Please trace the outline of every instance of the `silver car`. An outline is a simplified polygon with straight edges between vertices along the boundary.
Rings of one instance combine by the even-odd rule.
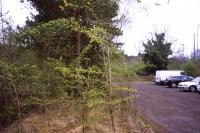
[[[183,91],[192,91],[190,92],[200,91],[200,77],[197,77],[195,78],[191,81],[181,82],[178,84],[178,88],[180,88],[182,92]]]

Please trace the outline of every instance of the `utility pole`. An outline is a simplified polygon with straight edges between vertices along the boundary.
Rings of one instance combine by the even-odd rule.
[[[0,32],[1,30],[0,35],[0,45],[1,43],[4,44],[4,36],[2,32],[2,31],[4,28],[3,15],[3,11],[2,0],[0,0],[0,22],[1,20],[0,24],[1,22],[1,27]]]
[[[197,48],[196,48],[198,52],[198,47],[199,49],[198,45],[198,42],[199,38],[198,40],[199,36],[199,23],[197,26]]]
[[[183,58],[184,56],[184,44],[180,44],[183,46],[182,53],[183,51]]]
[[[194,38],[194,60],[196,56],[196,55],[195,51],[196,53],[195,48],[195,33],[193,34]]]
[[[183,51],[183,58],[182,67],[182,71],[183,69],[183,65],[185,61],[184,52],[184,44],[180,44],[183,46],[182,53]]]
[[[0,17],[1,25],[2,30],[3,28],[3,11],[2,0],[0,0],[0,15],[1,19]]]

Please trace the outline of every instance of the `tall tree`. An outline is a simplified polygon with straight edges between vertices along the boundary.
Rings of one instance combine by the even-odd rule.
[[[147,64],[152,64],[155,69],[156,70],[167,69],[168,60],[168,56],[172,54],[171,46],[172,44],[171,42],[167,42],[165,39],[165,33],[155,33],[155,38],[149,39],[148,38],[147,43],[143,43],[144,49],[144,54],[142,56],[143,61]]]
[[[122,33],[121,32],[117,27],[113,18],[117,16],[118,6],[118,1],[116,0],[63,0],[28,0],[38,12],[38,15],[37,15],[33,17],[33,21],[27,21],[27,24],[30,26],[38,25],[38,23],[46,23],[52,20],[55,20],[61,18],[69,19],[74,18],[74,19],[80,27],[92,28],[95,26],[100,27],[106,30],[109,34],[108,38],[111,42],[115,35],[119,35]],[[88,36],[81,32],[80,28],[73,31],[69,31],[69,29],[65,29],[72,33],[67,38],[71,40],[70,45],[74,50],[74,56],[77,57],[80,55],[81,50],[83,50],[87,45],[88,47],[89,41]],[[97,44],[93,43],[92,52],[89,53],[94,53],[96,50],[97,54],[100,50],[99,46]],[[93,55],[89,55],[90,57],[88,58],[93,58]],[[59,46],[58,42],[57,43]]]

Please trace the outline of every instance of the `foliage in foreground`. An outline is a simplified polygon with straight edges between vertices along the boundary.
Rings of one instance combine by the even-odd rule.
[[[96,100],[105,98],[106,91],[105,86],[106,83],[104,82],[105,78],[101,69],[97,67],[91,67],[86,69],[79,67],[67,67],[62,61],[53,59],[43,60],[37,60],[38,63],[33,63],[33,57],[27,58],[27,55],[24,60],[23,57],[14,63],[4,61],[0,61],[1,74],[0,78],[2,82],[1,88],[0,103],[1,108],[0,113],[0,117],[2,122],[4,121],[5,124],[12,120],[22,116],[32,105],[46,105],[51,104],[55,102],[59,102],[66,101],[72,99],[82,99],[85,97],[89,97],[90,100],[93,94]]]
[[[79,112],[83,111],[83,123],[82,127],[83,131],[88,127],[87,114],[93,121],[91,122],[97,122],[94,115],[99,108],[97,106],[101,105],[106,107],[100,108],[100,110],[106,109],[106,114],[109,115],[110,124],[113,132],[115,132],[115,122],[114,118],[115,114],[115,107],[118,108],[118,104],[123,102],[126,103],[134,96],[115,97],[114,91],[112,87],[111,70],[111,59],[114,58],[112,50],[114,46],[113,39],[115,36],[121,34],[115,23],[118,20],[112,19],[117,15],[118,5],[118,1],[99,1],[100,3],[84,1],[81,4],[77,1],[68,1],[64,0],[64,5],[60,6],[56,5],[56,6],[63,9],[58,12],[63,14],[57,18],[51,18],[48,13],[48,9],[43,10],[47,16],[41,16],[45,18],[48,17],[51,19],[43,20],[36,19],[41,15],[45,15],[40,12],[33,23],[22,28],[19,28],[7,37],[5,39],[4,44],[1,45],[1,51],[8,50],[1,55],[0,67],[0,86],[1,90],[0,95],[0,116],[1,126],[6,126],[16,120],[20,121],[27,116],[27,113],[41,106],[47,108],[52,105],[58,105],[72,103],[79,103],[83,106],[83,110],[79,110],[76,104],[75,107]],[[132,91],[130,88],[117,89],[117,90]],[[43,6],[48,8],[48,0]],[[66,11],[70,11],[71,15],[66,15]],[[95,16],[99,13],[101,7],[102,7],[100,15]],[[84,15],[89,18],[84,20]],[[134,69],[131,73],[132,74],[136,73]],[[127,93],[121,92],[122,96]],[[79,12],[80,9],[85,11],[83,12]],[[105,24],[102,20],[107,20]],[[128,109],[132,105],[126,106]],[[106,7],[104,2],[108,3]],[[109,9],[113,11],[108,13]],[[39,131],[38,127],[34,128]],[[40,2],[38,6],[42,6]],[[101,19],[95,18],[100,17]],[[78,15],[76,14],[78,10]]]
[[[118,1],[105,1],[109,3],[107,9],[112,9],[113,13],[103,16],[99,15],[103,21],[105,19],[109,21],[106,25],[93,16],[97,13],[96,7],[102,6],[102,1],[99,3],[83,1],[81,4],[76,1],[61,1],[62,4],[58,3],[54,6],[60,10],[50,9],[51,10],[58,11],[54,14],[61,13],[66,16],[59,15],[55,18],[51,18],[50,14],[46,13],[50,10],[48,9],[43,10],[43,12],[48,14],[44,18],[49,17],[50,19],[38,21],[35,17],[34,25],[27,25],[24,27],[17,30],[5,38],[4,44],[1,44],[2,51],[7,50],[4,54],[0,54],[1,58],[0,65],[1,84],[0,103],[0,116],[1,124],[4,125],[8,124],[14,120],[22,117],[32,106],[43,105],[48,105],[57,102],[64,102],[72,100],[78,100],[92,102],[104,102],[109,96],[110,81],[108,83],[109,60],[108,52],[107,48],[113,46],[112,38],[116,35],[117,30],[116,26],[111,19],[117,15],[116,13],[118,9]],[[49,5],[52,1],[47,1],[39,5],[38,10]],[[77,17],[72,10],[77,10],[82,9],[85,11],[80,13]],[[88,14],[87,21],[79,18],[80,17]],[[72,15],[68,16],[64,13],[67,11],[72,11]],[[38,16],[43,15],[40,11]],[[77,36],[78,33],[81,36]]]
[[[14,133],[24,133],[28,132],[37,133],[39,132],[44,133],[54,132],[55,133],[67,133],[65,132],[74,133],[79,133],[83,132],[88,133],[112,133],[110,118],[109,113],[109,109],[108,111],[109,106],[105,104],[98,104],[89,108],[85,108],[84,103],[75,103],[70,103],[56,104],[50,105],[42,110],[40,109],[34,111],[30,113],[27,117],[22,120],[15,123],[11,126],[2,132],[7,133],[11,132]],[[114,116],[115,126],[115,133],[122,132],[147,132],[152,133],[151,128],[145,123],[144,123],[140,117],[142,115],[138,111],[131,108],[130,109],[131,103],[127,102],[119,102],[112,107]]]

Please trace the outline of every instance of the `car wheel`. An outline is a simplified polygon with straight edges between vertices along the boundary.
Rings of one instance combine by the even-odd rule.
[[[192,92],[196,92],[197,90],[195,86],[192,86],[188,89]]]
[[[167,83],[168,87],[171,88],[171,83]]]
[[[176,83],[171,83],[171,87],[173,88],[177,87]]]
[[[180,88],[180,91],[185,91],[184,88]]]

